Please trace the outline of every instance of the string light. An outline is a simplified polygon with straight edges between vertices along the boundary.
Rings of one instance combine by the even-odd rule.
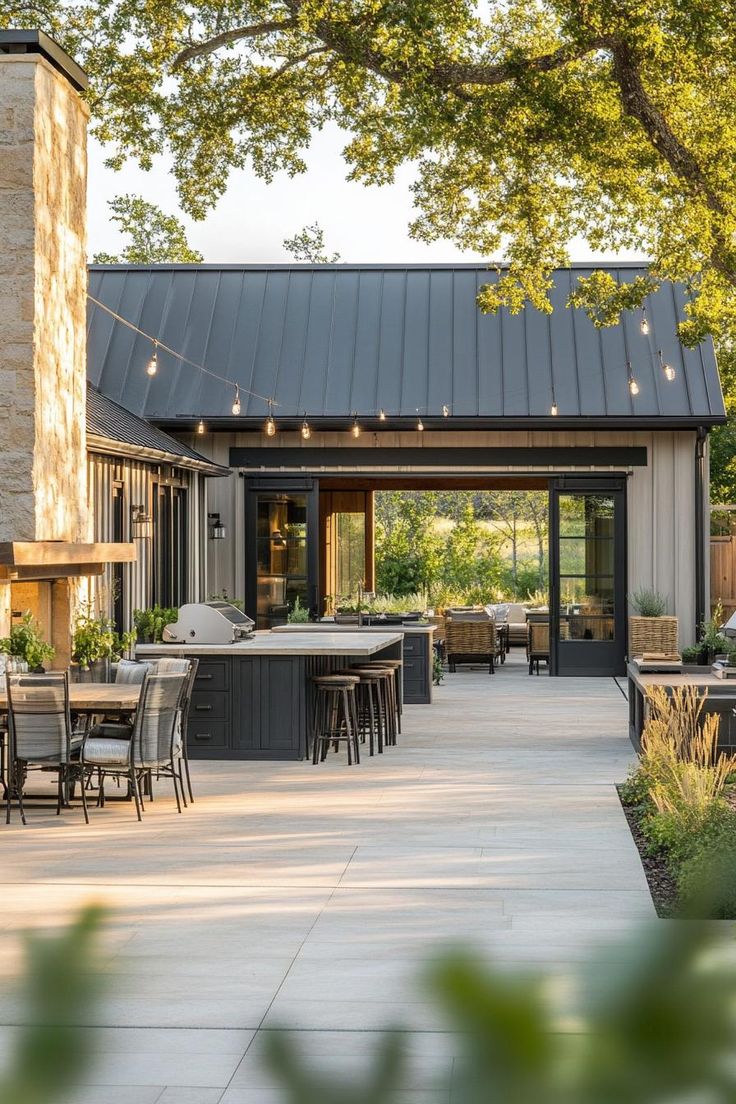
[[[204,420],[200,419],[197,426],[197,434],[202,435],[205,433],[205,427]]]
[[[383,422],[387,421],[386,420],[386,413],[384,409],[382,408],[379,413],[379,420]]]
[[[646,313],[645,307],[642,307],[642,315],[640,323],[640,328],[641,332],[645,335],[649,334],[650,328],[648,319]]]
[[[154,340],[153,351],[150,359],[148,362],[146,369],[148,375],[152,377],[156,375],[158,365],[157,356],[157,342]]]
[[[443,417],[448,417],[450,413],[450,410],[448,405],[443,403],[442,410]]]
[[[311,436],[311,428],[307,420],[306,413],[305,411],[304,420],[301,427],[301,435],[304,440],[309,440]]]
[[[118,322],[147,340],[154,346],[154,354],[160,349],[169,354],[175,359],[196,369],[208,376],[230,386],[235,386],[235,381],[221,375],[206,367],[202,364],[187,357],[175,349],[161,341],[158,337],[148,333],[92,295],[87,293],[88,300]],[[244,388],[243,393],[267,403],[277,405],[274,400],[249,389]],[[154,359],[153,355],[147,367],[147,372],[151,375],[156,373],[150,371],[150,364]]]
[[[272,410],[272,404],[271,400],[268,400],[269,412],[265,425],[265,432],[267,436],[272,437],[276,435],[276,424],[273,417]]]
[[[416,429],[420,432],[424,431],[424,425],[422,421],[421,416],[417,408],[417,415],[418,417]]]
[[[234,401],[232,407],[232,414],[236,416],[240,415],[241,411],[241,402],[240,397],[239,386],[236,384]]]
[[[552,397],[552,402],[550,410],[550,415],[554,417],[558,416],[558,405],[555,398],[554,393]]]
[[[631,363],[627,362],[628,383],[628,387],[631,395],[634,396],[638,395],[640,389],[638,383],[633,375]]]
[[[355,438],[359,437],[361,433],[361,428],[358,422],[357,413],[356,411],[351,429],[352,436]]]
[[[673,381],[676,377],[676,370],[671,364],[663,361],[662,351],[658,349],[659,363],[666,380]]]

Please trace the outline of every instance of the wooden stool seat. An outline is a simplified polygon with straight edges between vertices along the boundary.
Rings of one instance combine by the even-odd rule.
[[[346,742],[348,765],[360,763],[358,714],[355,698],[356,688],[360,686],[360,678],[349,672],[311,677],[316,692],[314,705],[312,761],[315,765],[326,758],[330,745],[337,751],[341,742]]]
[[[316,676],[312,678],[312,682],[316,685],[336,686],[341,685],[354,685],[360,682],[358,675],[346,674],[335,674]]]

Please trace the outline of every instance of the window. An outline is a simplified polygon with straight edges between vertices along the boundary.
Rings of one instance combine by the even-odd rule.
[[[179,607],[187,601],[187,541],[188,537],[187,514],[187,489],[180,487],[155,483],[153,490],[153,523],[154,527],[153,550],[153,603],[166,607]]]

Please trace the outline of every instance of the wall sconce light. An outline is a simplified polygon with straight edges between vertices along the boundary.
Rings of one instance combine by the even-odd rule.
[[[286,541],[280,529],[276,528],[271,532],[271,541],[274,547],[282,548],[286,547]]]
[[[146,539],[151,537],[153,524],[152,517],[148,514],[144,505],[131,505],[130,512],[130,527],[132,539]]]
[[[208,513],[208,518],[209,538],[213,540],[222,539],[226,538],[226,528],[222,521],[219,513]]]

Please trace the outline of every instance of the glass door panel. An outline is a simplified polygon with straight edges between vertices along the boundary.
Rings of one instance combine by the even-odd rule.
[[[591,491],[570,488],[564,482],[552,490],[552,568],[554,661],[553,672],[559,674],[623,674],[625,646],[625,571],[624,500],[623,488],[614,484],[610,489]]]
[[[248,489],[246,501],[246,529],[250,538],[246,545],[246,592],[248,596],[248,612],[255,618],[257,629],[267,629],[285,623],[297,600],[303,608],[309,609],[313,604],[311,538],[313,527],[312,512],[316,492],[311,489],[289,491],[275,487],[271,490]]]

